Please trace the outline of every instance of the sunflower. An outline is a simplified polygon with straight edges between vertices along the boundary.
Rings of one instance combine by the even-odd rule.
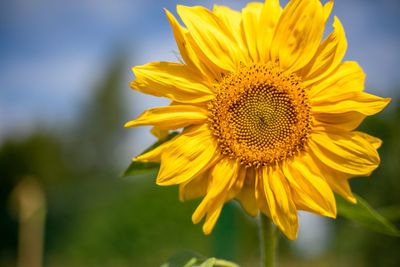
[[[236,199],[248,214],[255,216],[260,212],[268,216],[289,239],[295,239],[298,231],[298,209],[333,218],[336,218],[336,205],[333,191],[351,202],[356,202],[349,185],[348,179],[355,176],[368,176],[381,163],[377,150],[382,142],[377,138],[355,130],[365,117],[381,111],[391,100],[363,92],[365,75],[358,63],[351,61],[342,62],[347,46],[344,29],[338,18],[334,18],[332,32],[323,40],[324,28],[333,7],[333,0],[323,5],[317,0],[292,0],[283,9],[277,0],[266,0],[265,3],[249,3],[240,13],[224,6],[215,5],[212,11],[200,6],[177,6],[177,12],[186,27],[182,26],[170,12],[166,11],[182,59],[182,63],[156,62],[132,68],[137,80],[131,81],[131,87],[137,91],[172,100],[169,106],[151,108],[125,126],[152,125],[159,132],[183,129],[177,136],[151,151],[134,158],[135,161],[161,163],[156,182],[162,186],[179,185],[180,200],[185,200],[204,197],[192,216],[193,223],[198,223],[205,217],[203,228],[205,235],[211,232],[226,202]]]

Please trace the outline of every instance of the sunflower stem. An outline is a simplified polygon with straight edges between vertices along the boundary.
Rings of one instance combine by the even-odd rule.
[[[260,225],[259,229],[260,243],[261,265],[261,267],[274,267],[275,265],[276,258],[277,236],[277,231],[275,226],[272,222],[268,217],[261,213],[260,218]]]

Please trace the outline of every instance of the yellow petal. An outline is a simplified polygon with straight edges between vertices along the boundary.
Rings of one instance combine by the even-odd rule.
[[[324,17],[322,5],[319,0],[309,0],[305,1],[301,0],[293,0],[288,3],[283,12],[276,27],[271,46],[271,56],[272,60],[279,60],[279,63],[282,69],[292,72],[299,70],[311,60],[319,46],[324,30]]]
[[[305,86],[313,83],[325,77],[330,74],[333,70],[337,68],[344,56],[347,48],[347,42],[344,30],[342,25],[337,17],[334,18],[333,26],[334,30],[322,43],[319,47],[314,57],[308,65],[303,68],[301,75]]]
[[[242,14],[239,12],[231,9],[225,6],[218,5],[214,5],[213,11],[214,13],[231,33],[240,50],[243,51],[244,59],[247,57],[247,48],[245,42],[242,37],[241,32]]]
[[[318,102],[313,102],[313,106],[312,109],[313,113],[343,113],[355,111],[367,116],[376,114],[386,107],[390,101],[390,98],[383,98],[370,94],[362,92],[351,92],[347,93],[344,93],[333,96],[330,98],[325,98]]]
[[[339,65],[337,69],[324,79],[312,85],[310,89],[309,96],[311,100],[317,102],[323,99],[330,98],[335,95],[346,92],[361,92],[364,88],[365,74],[359,65],[355,62],[350,61],[348,62],[344,62]]]
[[[334,2],[334,0],[330,0],[323,6],[323,10],[325,22],[327,21],[330,15],[333,8]]]
[[[255,196],[257,204],[258,207],[260,211],[269,217],[271,217],[271,213],[267,202],[266,195],[264,191],[264,184],[263,173],[262,169],[258,168],[260,169],[255,170]]]
[[[362,132],[357,131],[353,132],[358,135],[362,138],[363,138],[372,145],[375,149],[379,149],[380,148],[382,144],[382,140],[378,138]]]
[[[373,170],[377,168],[380,162],[380,159],[375,147],[362,135],[356,132],[343,132],[339,134],[335,133],[326,133],[314,132],[311,136],[309,143],[310,149],[311,147],[310,154],[312,151],[315,160],[319,161],[335,170],[352,175],[363,176],[368,176]]]
[[[166,97],[177,102],[188,103],[196,103],[208,101],[213,98],[213,93],[208,86],[206,86],[200,78],[198,74],[190,70],[187,66],[180,64],[165,62],[154,62],[141,66],[137,66],[132,69],[137,79],[131,82],[131,87],[137,90],[137,91],[161,97]]]
[[[357,200],[352,193],[351,190],[348,180],[339,178],[335,178],[337,179],[329,179],[328,182],[331,187],[335,192],[343,197],[343,198],[352,203],[355,204],[357,203]]]
[[[192,216],[192,222],[197,223],[208,213],[218,213],[218,209],[223,206],[228,197],[229,190],[233,187],[236,182],[239,173],[240,167],[239,163],[226,157],[224,157],[217,163],[211,171],[210,180],[206,195],[195,211]],[[215,223],[215,217],[211,216],[207,216],[206,221],[207,227],[203,229],[206,234],[210,233]]]
[[[219,154],[217,151],[217,146],[207,125],[202,125],[188,127],[185,131],[168,143],[170,143],[163,151],[161,157],[161,164],[156,183],[159,185],[166,185],[179,184],[189,180],[206,170],[218,160]]]
[[[258,209],[257,202],[255,196],[255,173],[253,169],[249,168],[246,173],[246,175],[243,186],[241,190],[235,197],[239,202],[244,210],[250,215],[254,217],[258,214]]]
[[[240,29],[241,17],[241,13],[235,10],[233,10],[228,7],[220,5],[214,5],[213,7],[213,11],[216,16],[225,24],[225,26],[231,30],[232,34],[237,34]]]
[[[163,152],[177,137],[174,137],[172,140],[168,141],[153,149],[138,156],[134,158],[133,157],[133,161],[147,162],[160,162],[161,160],[161,155]]]
[[[209,234],[211,233],[221,212],[223,207],[223,202],[221,205],[215,206],[211,209],[208,211],[205,222],[202,229],[203,229],[204,234],[208,235]]]
[[[315,132],[319,132],[323,134],[327,132],[330,133],[343,134],[343,131],[347,132],[349,130],[343,129],[341,129],[337,127],[325,124],[323,127],[321,123],[316,126],[314,124],[313,131]],[[382,144],[382,140],[376,137],[370,135],[366,133],[357,131],[354,131],[353,134],[355,134],[364,139],[368,142],[376,149],[380,148]]]
[[[165,130],[170,130],[182,128],[190,125],[204,123],[208,119],[207,111],[202,108],[192,105],[170,105],[172,106],[167,106],[149,109],[144,112],[136,119],[125,124],[125,127],[129,127],[147,125],[153,125]]]
[[[237,176],[235,180],[235,182],[230,188],[228,192],[228,194],[227,201],[232,199],[236,197],[241,191],[244,185],[246,177],[246,170],[247,168],[245,166],[241,165],[238,170]]]
[[[263,6],[260,17],[257,32],[258,36],[257,41],[257,49],[259,53],[260,61],[263,62],[268,62],[270,59],[270,49],[273,36],[276,26],[282,13],[282,9],[279,3],[279,0],[266,0]]]
[[[326,166],[327,167],[322,167],[322,171],[324,172],[326,179],[326,180],[333,191],[340,195],[348,201],[355,204],[357,201],[355,197],[353,196],[348,180],[350,177],[348,174],[342,173],[334,170]]]
[[[332,127],[336,128],[340,130],[349,131],[353,130],[359,126],[366,116],[366,115],[362,114],[358,112],[350,111],[351,112],[339,113],[317,113],[313,114],[314,120],[315,118],[314,125],[314,129],[318,129],[318,127]]]
[[[242,13],[242,21],[241,28],[242,34],[244,39],[251,59],[255,62],[259,62],[259,57],[257,47],[257,32],[259,25],[259,21],[263,5],[262,3],[254,2],[248,4],[243,8]]]
[[[191,7],[177,5],[177,12],[186,26],[198,47],[202,50],[204,55],[209,59],[210,63],[214,64],[222,70],[229,71],[234,71],[242,59],[240,51],[234,40],[234,38],[226,27],[217,16],[207,9],[199,6]]]
[[[183,28],[172,14],[167,10],[165,10],[168,19],[173,31],[174,35],[180,54],[187,65],[192,68],[197,69],[206,77],[213,76],[210,71],[207,67],[201,60],[198,55],[198,51],[196,51],[196,47],[193,47],[190,40],[191,36],[188,33],[187,29]]]
[[[258,179],[262,179],[264,193],[266,198],[269,209],[270,214],[273,221],[288,238],[292,240],[296,239],[297,235],[298,225],[297,210],[295,204],[292,199],[290,188],[286,179],[279,168],[263,167],[261,171],[262,173]]]
[[[150,131],[153,135],[154,136],[159,140],[163,140],[166,139],[169,133],[169,131],[168,130],[164,130],[159,127],[155,126],[151,128]]]
[[[206,194],[209,180],[209,171],[205,171],[199,175],[194,178],[183,183],[179,185],[179,199],[182,201],[190,200],[193,199],[198,198],[205,195]]]
[[[306,153],[302,153],[283,165],[283,171],[292,189],[293,198],[297,208],[304,210],[309,211],[325,216],[336,218],[336,202],[332,191],[322,175],[324,175],[318,171],[318,167],[312,158]]]

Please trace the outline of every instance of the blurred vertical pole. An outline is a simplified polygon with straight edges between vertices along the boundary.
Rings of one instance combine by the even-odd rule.
[[[27,177],[22,179],[20,183],[18,183],[11,196],[18,216],[19,226],[18,253],[17,267],[39,267],[43,266],[43,254],[44,230],[46,211],[45,195],[41,186],[33,177]]]

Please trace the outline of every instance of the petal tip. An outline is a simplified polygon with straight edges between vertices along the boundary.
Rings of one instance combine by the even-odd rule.
[[[124,125],[125,129],[126,128],[132,127],[137,125],[136,124],[135,121],[128,121],[130,122],[126,122]]]
[[[176,20],[174,15],[166,8],[162,9],[164,10],[165,14],[166,15],[168,20],[169,20],[170,24],[174,24],[172,23]]]
[[[296,240],[298,236],[298,232],[297,230],[295,231],[291,232],[293,231],[287,232],[289,231],[284,232],[284,233],[288,239],[292,240]]]
[[[131,160],[134,162],[150,162],[146,159],[143,159],[140,154],[139,156],[133,157]]]
[[[386,98],[382,99],[386,102],[386,105],[390,103],[392,99],[390,98]]]
[[[193,223],[193,224],[197,224],[201,221],[202,217],[201,215],[200,217],[200,215],[197,209],[196,209],[194,213],[193,213],[191,218]]]
[[[159,172],[156,180],[156,184],[159,186],[167,186],[174,185],[177,183],[173,183],[174,179],[169,179],[169,177],[164,177],[161,175],[159,174],[162,172]]]
[[[323,216],[328,217],[334,219],[338,218],[337,217],[337,213],[335,208],[335,211],[326,211],[323,215]]]
[[[139,89],[139,85],[137,81],[138,80],[134,80],[130,82],[129,85],[132,89]]]
[[[352,203],[355,204],[359,203],[358,202],[356,198],[352,196],[353,197],[348,197],[347,200]]]
[[[213,229],[213,226],[206,225],[208,224],[206,223],[205,223],[202,228],[204,234],[206,235],[210,235]]]
[[[178,14],[183,11],[187,10],[189,7],[187,6],[178,4],[177,6],[176,4],[176,9],[178,13]]]

